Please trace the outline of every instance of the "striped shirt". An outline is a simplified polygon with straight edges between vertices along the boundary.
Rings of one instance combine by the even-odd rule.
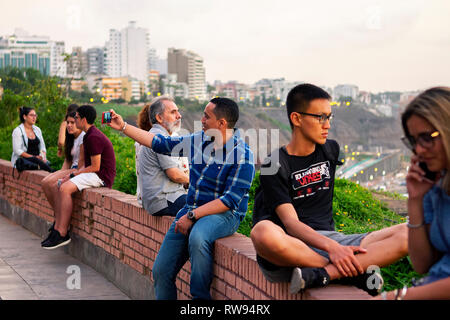
[[[239,130],[235,129],[233,135],[221,149],[214,150],[214,138],[206,135],[201,131],[185,136],[174,137],[157,134],[152,141],[152,148],[155,152],[175,156],[188,156],[190,168],[189,178],[190,180],[186,203],[178,216],[216,199],[220,199],[232,212],[238,215],[241,221],[245,216],[247,210],[250,187],[255,174],[255,170],[253,154],[249,147],[240,136]]]

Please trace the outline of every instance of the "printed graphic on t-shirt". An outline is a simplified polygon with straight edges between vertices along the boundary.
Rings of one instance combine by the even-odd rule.
[[[328,190],[330,185],[330,165],[329,161],[317,163],[312,165],[306,169],[294,172],[291,177],[292,185],[295,194],[294,199],[306,197],[314,195],[317,191],[322,190]]]

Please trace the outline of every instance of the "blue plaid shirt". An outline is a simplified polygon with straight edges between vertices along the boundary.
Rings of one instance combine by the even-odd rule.
[[[177,216],[184,215],[189,211],[218,198],[234,213],[238,215],[241,221],[245,216],[247,210],[250,187],[255,174],[255,170],[253,154],[249,147],[240,136],[239,130],[235,130],[233,135],[221,149],[214,150],[213,145],[214,138],[206,135],[202,131],[186,136],[165,137],[159,134],[155,136],[152,142],[152,148],[155,152],[170,155],[188,157],[190,165],[189,186],[186,203]]]

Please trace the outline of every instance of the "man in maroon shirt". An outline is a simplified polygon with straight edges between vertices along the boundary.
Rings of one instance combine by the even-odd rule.
[[[55,222],[47,239],[42,242],[43,249],[54,249],[61,246],[67,245],[71,241],[68,229],[71,217],[73,205],[72,195],[77,191],[81,191],[86,188],[105,187],[111,188],[113,184],[116,173],[115,155],[111,141],[98,129],[95,127],[94,122],[96,118],[96,110],[92,106],[84,105],[77,109],[75,120],[75,125],[86,133],[83,139],[84,156],[85,160],[84,166],[78,169],[73,171],[67,176],[61,180],[59,191],[59,199],[58,204],[55,209]]]

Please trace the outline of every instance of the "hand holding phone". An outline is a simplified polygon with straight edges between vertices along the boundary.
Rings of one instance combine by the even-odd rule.
[[[425,162],[419,162],[419,167],[425,172],[425,176],[424,177],[429,180],[434,181],[435,181],[437,174],[436,172],[433,172],[429,170]]]
[[[101,123],[103,124],[112,122],[111,121],[111,113],[110,111],[106,111],[102,113],[102,119]]]

